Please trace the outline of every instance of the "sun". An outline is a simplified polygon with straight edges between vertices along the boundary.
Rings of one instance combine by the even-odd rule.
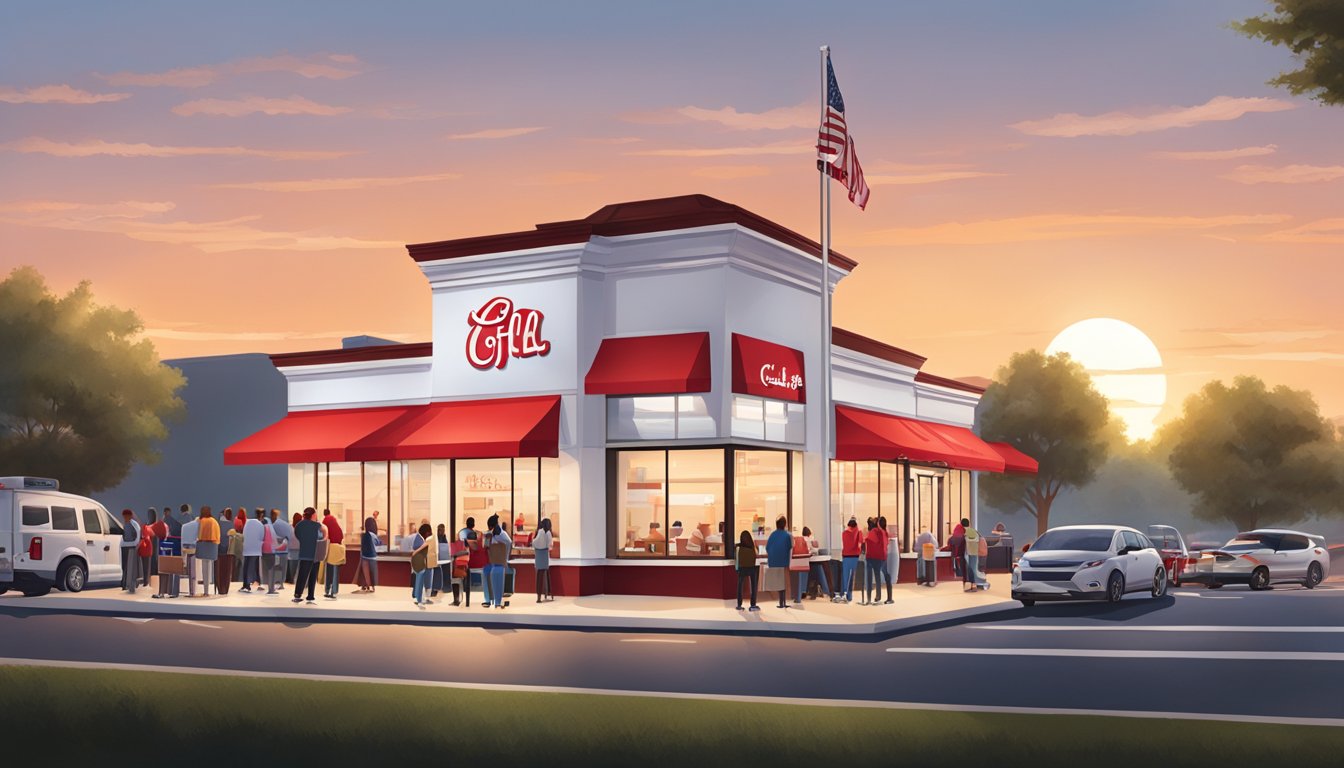
[[[1066,352],[1087,369],[1096,387],[1110,402],[1111,412],[1124,423],[1126,435],[1131,439],[1150,439],[1156,430],[1156,419],[1166,401],[1168,380],[1162,370],[1162,358],[1156,345],[1139,328],[1120,320],[1109,318],[1091,318],[1070,325],[1058,334],[1045,350],[1047,355]]]

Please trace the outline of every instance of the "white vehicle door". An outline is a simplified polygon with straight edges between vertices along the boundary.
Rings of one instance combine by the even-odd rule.
[[[85,505],[80,509],[85,536],[85,543],[88,561],[90,583],[118,581],[119,553],[112,550],[114,545],[110,542],[105,521],[105,513],[98,509]]]
[[[63,558],[83,553],[87,563],[91,562],[87,540],[82,530],[77,509],[63,499],[51,504],[51,540],[60,546],[51,550],[47,556],[57,568]],[[59,578],[59,573],[55,575]]]
[[[1312,554],[1310,541],[1303,536],[1297,535],[1285,535],[1279,545],[1276,557],[1281,559],[1273,574],[1274,578],[1304,578]]]
[[[51,572],[56,568],[57,543],[52,537],[50,509],[45,500],[40,497],[23,494],[16,494],[16,505],[19,509],[20,536],[15,537],[21,549],[17,554],[16,565],[26,571]]]
[[[13,581],[14,575],[14,559],[18,556],[16,530],[18,521],[14,519],[15,510],[13,506],[14,494],[6,492],[0,492],[0,582],[9,583]]]
[[[1129,531],[1121,531],[1122,543],[1122,551],[1128,548],[1129,552],[1122,557],[1125,569],[1127,590],[1135,588],[1139,584],[1150,584],[1153,573],[1147,569],[1148,561],[1143,555],[1144,548],[1137,535]]]

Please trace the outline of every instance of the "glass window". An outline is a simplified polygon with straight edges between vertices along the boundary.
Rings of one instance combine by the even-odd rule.
[[[482,530],[486,528],[488,517],[499,514],[501,523],[508,530],[513,530],[513,492],[511,459],[484,459],[456,460],[455,465],[456,481],[455,500],[458,518],[464,521],[467,516],[474,517]],[[418,527],[420,520],[413,516],[411,521]],[[428,511],[426,507],[424,521],[428,523]]]
[[[1046,532],[1030,547],[1033,553],[1041,551],[1070,550],[1104,552],[1110,549],[1114,536],[1111,530],[1079,528],[1080,529],[1058,529]]]
[[[22,506],[22,523],[24,527],[44,527],[49,525],[50,521],[50,513],[48,507],[26,506]]]
[[[732,414],[731,433],[733,437],[761,440],[766,440],[765,421],[765,401],[759,398],[739,396],[734,396],[732,403]]]
[[[802,443],[805,437],[804,417],[805,411],[802,404],[738,395],[734,395],[732,402],[732,416],[731,433],[733,437],[779,442]]]
[[[711,554],[706,546],[692,552],[691,543],[694,532],[703,532],[706,536],[721,529],[725,514],[724,450],[717,448],[702,450],[676,450],[668,452],[667,513],[668,520],[667,541],[668,554],[678,556],[706,556]]]
[[[52,526],[54,530],[65,531],[79,531],[79,526],[77,513],[74,508],[53,506],[51,509]]]
[[[82,512],[85,532],[91,534],[99,534],[103,533],[102,518],[97,509],[83,509]]]
[[[362,520],[363,500],[363,472],[361,463],[357,462],[328,463],[329,494],[326,504],[319,512],[329,509],[344,531],[358,530],[355,520]]]
[[[318,464],[305,464],[303,470],[302,489],[301,500],[303,507],[312,507],[317,508],[317,495]],[[298,510],[290,510],[291,515],[296,512],[301,512],[302,508]]]
[[[530,534],[535,533],[538,522],[538,511],[540,484],[540,467],[538,458],[519,458],[513,460],[513,521],[511,534],[519,547],[519,552],[526,555],[531,555],[533,551],[522,543],[530,541]]]
[[[364,530],[363,518],[374,516],[380,529],[386,524],[391,509],[388,502],[390,473],[388,462],[368,462],[363,465],[364,478],[362,511],[357,514],[351,514],[347,525],[342,519],[347,537],[347,544],[354,545]],[[379,536],[386,546],[386,541],[380,530]],[[381,551],[386,551],[385,545]]]
[[[559,542],[562,534],[561,523],[559,485],[560,463],[558,458],[542,458],[541,460],[540,515],[551,520],[553,541],[552,546],[553,554],[558,553]]]
[[[677,397],[676,437],[680,439],[693,438],[709,438],[716,437],[718,433],[717,423],[710,413],[706,399],[700,395],[682,395]]]
[[[618,555],[624,557],[664,554],[666,547],[666,536],[662,528],[665,523],[666,503],[666,451],[619,451],[617,461],[616,483]]]
[[[1306,537],[1295,535],[1286,535],[1283,539],[1279,547],[1280,551],[1297,551],[1309,548],[1310,544]]]
[[[788,507],[788,452],[763,450],[759,451],[738,450],[734,452],[734,527],[730,533],[732,541],[737,541],[741,531],[749,531],[763,544],[765,538],[774,528],[774,522],[781,514],[793,520]]]
[[[608,398],[608,437],[612,440],[676,439],[676,396],[657,397],[632,397]]]
[[[899,466],[890,462],[879,462],[878,469],[880,490],[878,508],[878,514],[887,519],[887,529],[902,551],[910,551],[910,538],[905,531]]]
[[[933,531],[938,530],[937,525],[935,506],[938,500],[935,485],[935,477],[918,473],[915,477],[916,481],[916,503],[917,507],[916,516],[918,531],[928,530]]]
[[[405,550],[421,524],[430,522],[431,463],[427,460],[402,462],[403,481],[400,491],[401,501],[400,512],[388,521],[388,536],[384,538],[391,550],[398,551]]]
[[[813,500],[805,497],[804,476],[804,460],[803,453],[799,451],[789,451],[791,466],[791,484],[792,498],[791,520],[801,520],[803,525],[809,526],[824,546],[824,527],[826,523],[825,512],[822,505],[808,504]]]
[[[116,536],[121,536],[124,532],[121,523],[108,513],[104,515],[105,528],[108,534]]]

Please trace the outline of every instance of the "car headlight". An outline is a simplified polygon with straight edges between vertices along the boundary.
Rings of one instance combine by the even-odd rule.
[[[1104,565],[1107,561],[1104,559],[1100,560],[1097,560],[1085,563],[1080,566],[1084,569],[1098,567]]]

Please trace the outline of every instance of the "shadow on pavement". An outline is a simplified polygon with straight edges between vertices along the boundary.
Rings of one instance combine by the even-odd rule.
[[[1178,601],[1169,594],[1161,598],[1136,600],[1126,600],[1116,603],[1092,602],[1088,601],[1039,603],[1030,608],[1020,606],[971,616],[960,617],[887,633],[876,639],[882,640],[974,624],[1017,621],[1027,619],[1062,620],[1090,619],[1117,622],[1127,622],[1174,606]]]

